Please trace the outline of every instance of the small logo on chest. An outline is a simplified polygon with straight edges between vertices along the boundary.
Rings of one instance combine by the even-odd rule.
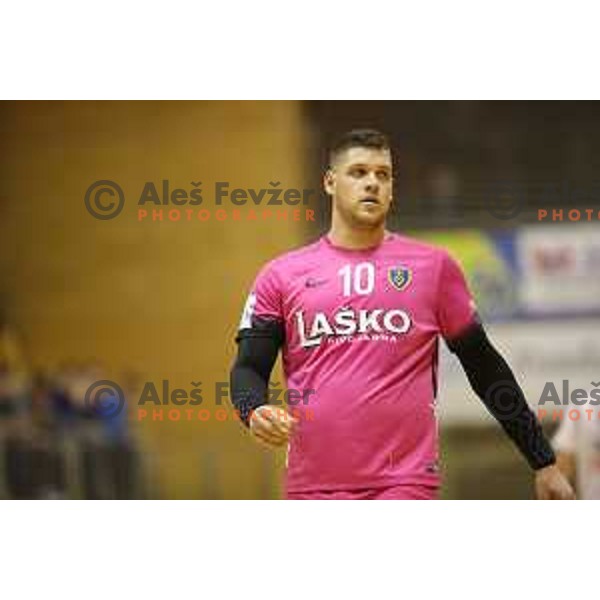
[[[412,270],[406,267],[399,266],[397,267],[392,267],[388,268],[388,280],[391,285],[398,291],[403,291],[408,287],[412,280]]]
[[[308,288],[312,288],[320,286],[326,283],[327,281],[326,279],[320,278],[310,277],[305,280],[305,287]]]

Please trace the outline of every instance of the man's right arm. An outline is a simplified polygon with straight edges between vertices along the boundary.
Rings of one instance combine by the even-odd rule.
[[[238,351],[236,359],[230,373],[230,386],[232,403],[238,412],[243,423],[249,426],[249,420],[252,412],[261,406],[267,404],[267,391],[271,373],[283,341],[282,325],[276,321],[268,321],[258,322],[254,319],[251,327],[240,330],[236,338],[238,346]]]
[[[272,410],[268,405],[268,386],[272,370],[284,339],[284,327],[280,321],[272,319],[258,319],[254,317],[251,326],[240,330],[236,339],[238,346],[238,353],[230,374],[230,386],[232,403],[238,412],[242,421],[257,439],[270,446],[280,446],[287,443],[294,420],[282,409]]]
[[[239,413],[241,419],[256,439],[271,446],[279,446],[287,442],[294,421],[284,409],[273,410],[268,404],[268,388],[270,376],[279,351],[284,344],[285,334],[285,317],[283,308],[284,288],[283,278],[279,275],[273,261],[263,267],[255,280],[245,305],[236,340],[238,344],[238,353],[230,374],[230,386],[232,403]]]

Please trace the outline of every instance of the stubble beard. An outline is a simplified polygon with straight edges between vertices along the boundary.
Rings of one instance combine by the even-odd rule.
[[[377,214],[369,215],[359,210],[350,210],[338,207],[338,213],[340,217],[345,223],[349,227],[353,229],[368,230],[376,230],[385,225],[387,212],[378,212]]]

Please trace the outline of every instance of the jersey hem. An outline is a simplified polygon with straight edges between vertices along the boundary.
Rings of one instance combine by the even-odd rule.
[[[435,477],[422,477],[416,476],[408,477],[405,476],[401,477],[396,477],[380,479],[373,481],[331,484],[316,484],[302,485],[286,484],[285,489],[285,493],[299,493],[347,491],[355,491],[385,488],[404,485],[408,486],[415,485],[424,486],[439,489],[441,485],[441,479],[439,476]]]

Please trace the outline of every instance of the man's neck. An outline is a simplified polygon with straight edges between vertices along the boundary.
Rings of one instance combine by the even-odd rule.
[[[331,243],[335,246],[342,248],[353,249],[357,250],[370,248],[378,246],[383,240],[386,233],[384,225],[373,229],[364,229],[344,227],[337,227],[333,223],[327,235]]]

